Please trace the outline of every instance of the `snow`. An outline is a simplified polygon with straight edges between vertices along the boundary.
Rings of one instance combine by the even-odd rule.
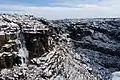
[[[9,24],[14,27],[18,27],[18,25],[12,22],[12,23]]]
[[[16,41],[15,40],[10,40],[7,42],[11,43]]]
[[[120,72],[118,71],[113,73],[112,74],[112,80],[120,80]]]
[[[2,69],[1,72],[1,74],[7,74],[8,70],[9,69]]]
[[[90,31],[93,35],[94,32],[95,31],[90,29]]]
[[[33,41],[37,41],[37,39],[33,39]]]
[[[5,32],[4,31],[0,31],[0,35],[5,35]]]
[[[0,52],[0,57],[4,55],[5,54],[9,56],[11,56],[13,55],[9,52],[2,52],[1,54]]]
[[[17,39],[15,40],[16,44],[21,44],[21,42]]]
[[[17,54],[17,52],[12,52],[13,54]]]
[[[2,47],[9,48],[12,46],[10,44],[6,44]]]
[[[9,52],[3,52],[3,54],[5,54],[9,55],[11,53]]]
[[[12,54],[7,55],[10,56],[12,56]]]
[[[3,54],[4,53],[0,53],[0,58]]]
[[[4,22],[0,22],[0,26],[3,26],[7,24]]]

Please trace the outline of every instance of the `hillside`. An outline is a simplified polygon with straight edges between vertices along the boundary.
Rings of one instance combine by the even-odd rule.
[[[31,15],[21,15],[13,14],[15,15],[7,14],[0,14],[0,68],[1,70],[0,75],[0,79],[3,80],[109,80],[111,76],[115,76],[114,72],[119,71],[120,60],[119,55],[120,57],[120,19],[118,18],[106,18],[84,19],[75,19],[53,20],[47,20],[43,18],[35,17]]]

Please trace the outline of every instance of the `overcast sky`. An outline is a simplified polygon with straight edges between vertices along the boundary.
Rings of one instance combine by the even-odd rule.
[[[31,14],[42,17],[49,19],[56,19],[73,18],[92,18],[109,17],[120,17],[120,0],[0,0],[0,12],[3,13],[11,13],[15,14],[13,13],[24,14]]]

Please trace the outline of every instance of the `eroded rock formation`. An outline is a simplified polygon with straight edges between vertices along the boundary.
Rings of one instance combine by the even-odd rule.
[[[88,68],[84,63],[83,65],[83,60],[82,56],[75,52],[72,41],[67,37],[71,35],[72,34],[62,33],[65,31],[59,30],[61,28],[54,26],[56,25],[51,22],[41,18],[37,18],[33,16],[29,15],[20,15],[14,14],[16,15],[5,14],[1,14],[0,17],[0,32],[2,37],[3,37],[0,41],[1,51],[0,56],[1,54],[0,60],[1,66],[0,79],[5,80],[97,80],[97,74],[93,73],[90,68]]]
[[[120,19],[116,18],[104,18],[102,19],[72,19],[58,20],[52,21],[55,25],[59,25],[59,30],[62,31],[62,35],[64,33],[69,33],[68,37],[70,38],[73,43],[74,48],[75,52],[82,56],[83,58],[83,63],[87,65],[89,67],[88,70],[90,69],[90,73],[91,72],[98,74],[99,80],[109,80],[111,73],[115,72],[120,70],[120,42],[119,38],[120,34],[119,35],[120,27]],[[89,68],[93,68],[91,69]]]
[[[119,78],[120,62],[120,19],[116,18],[90,19],[70,19],[49,21],[42,18],[37,18],[31,15],[20,15],[0,14],[0,68],[1,70],[0,75],[0,79],[5,80],[109,80],[112,76],[113,78],[114,79]]]

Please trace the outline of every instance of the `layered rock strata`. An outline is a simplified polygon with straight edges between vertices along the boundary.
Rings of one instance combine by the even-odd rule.
[[[82,63],[82,59],[81,55],[78,55],[73,48],[72,45],[71,39],[68,39],[67,35],[70,35],[65,33],[65,34],[60,31],[59,32],[59,27],[57,27],[52,23],[42,18],[37,18],[33,16],[29,15],[20,15],[14,14],[16,15],[5,14],[1,14],[0,17],[0,31],[2,39],[0,41],[1,51],[0,55],[1,55],[0,61],[1,65],[0,79],[3,80],[97,80],[97,74],[89,72],[89,70],[85,68],[88,67]]]

